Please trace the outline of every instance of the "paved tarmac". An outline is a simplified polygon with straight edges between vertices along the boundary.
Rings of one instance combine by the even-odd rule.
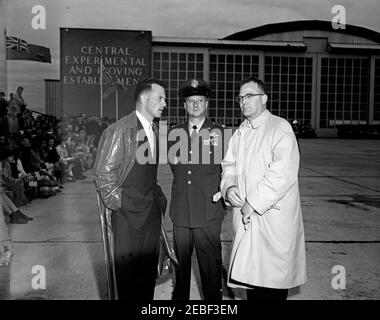
[[[302,139],[300,143],[301,155],[300,186],[306,241],[307,269],[308,280],[306,284],[290,291],[289,299],[380,299],[380,140]],[[48,199],[37,199],[20,210],[36,219],[26,225],[10,225],[11,233],[15,245],[16,253],[9,267],[0,267],[0,299],[107,299],[102,243],[92,176],[89,172],[86,180],[66,183],[63,192]],[[221,237],[225,271],[228,267],[232,236],[231,231],[231,214],[226,214]],[[174,274],[167,274],[157,281],[155,299],[171,299]],[[169,201],[172,177],[168,166],[162,164],[159,169],[159,181]],[[191,299],[201,299],[200,278],[196,258],[194,254],[191,290]],[[244,290],[231,290],[223,284],[224,300],[245,299]],[[170,219],[166,216],[165,225],[170,241],[172,236]],[[334,289],[332,283],[337,283],[346,289]],[[336,281],[336,276],[345,274],[345,280]],[[344,267],[336,273],[334,266]]]

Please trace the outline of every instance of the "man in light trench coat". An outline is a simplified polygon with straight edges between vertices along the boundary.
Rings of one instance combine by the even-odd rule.
[[[286,300],[289,288],[298,286],[306,282],[306,270],[304,232],[298,184],[299,152],[296,139],[290,124],[286,120],[272,114],[266,107],[267,97],[264,83],[259,79],[252,77],[242,82],[237,99],[245,119],[230,139],[227,152],[222,162],[221,192],[227,203],[233,207],[233,227],[234,237],[228,275],[228,286],[247,289],[247,300]]]

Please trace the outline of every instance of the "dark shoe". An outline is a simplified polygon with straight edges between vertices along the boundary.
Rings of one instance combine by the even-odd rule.
[[[86,179],[86,176],[82,175],[77,175],[79,176],[75,176],[75,179],[80,180],[82,180]]]
[[[31,221],[35,219],[24,214],[19,210],[17,210],[17,211],[12,214],[12,215],[16,214],[21,217],[29,221]]]
[[[13,224],[24,224],[28,223],[29,220],[28,220],[24,218],[20,215],[17,214],[17,211],[13,213],[10,216],[10,223]]]

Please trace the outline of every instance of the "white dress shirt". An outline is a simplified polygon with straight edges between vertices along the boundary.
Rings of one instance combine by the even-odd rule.
[[[152,157],[154,154],[155,139],[154,137],[155,135],[153,129],[153,123],[148,121],[140,112],[136,110],[136,114],[142,125],[145,131],[146,135],[147,136],[151,152]]]

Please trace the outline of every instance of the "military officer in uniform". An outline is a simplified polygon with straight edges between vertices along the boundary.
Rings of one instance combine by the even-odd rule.
[[[171,157],[169,151],[169,159],[173,175],[172,195],[169,213],[173,223],[174,246],[180,267],[176,271],[176,276],[173,300],[189,300],[191,271],[191,257],[195,246],[201,277],[203,295],[205,300],[222,300],[222,267],[221,244],[220,240],[221,228],[225,213],[225,205],[220,198],[219,186],[221,177],[221,168],[220,164],[223,156],[223,127],[210,121],[206,116],[209,103],[210,87],[206,81],[199,79],[190,79],[183,84],[179,91],[180,98],[184,100],[184,107],[188,115],[188,121],[170,129],[169,134],[168,150],[175,144],[180,144],[180,151]],[[172,136],[178,137],[171,141]],[[184,151],[188,154],[179,154]]]

